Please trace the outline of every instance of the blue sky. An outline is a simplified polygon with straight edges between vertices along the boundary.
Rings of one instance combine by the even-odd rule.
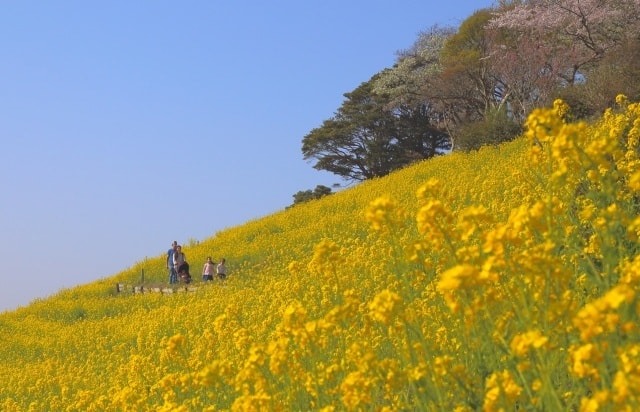
[[[55,2],[9,1],[0,4],[0,181],[3,193],[0,205],[0,245],[4,269],[0,270],[0,311],[14,309],[63,289],[114,275],[139,261],[164,253],[172,241],[204,240],[220,230],[271,214],[292,204],[295,192],[343,182],[337,176],[315,170],[301,155],[302,137],[333,115],[343,102],[343,96],[378,72],[393,65],[398,50],[410,48],[420,32],[435,24],[457,26],[476,10],[490,6],[492,0],[396,1],[172,1],[62,1]]]

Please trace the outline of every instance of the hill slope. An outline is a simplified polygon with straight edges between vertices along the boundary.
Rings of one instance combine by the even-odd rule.
[[[138,283],[142,269],[148,282],[165,282],[164,256],[148,259],[112,278],[77,287],[0,316],[0,410],[44,410],[433,410],[452,411],[513,409],[517,406],[552,410],[636,407],[640,399],[638,308],[638,218],[640,107],[621,101],[621,108],[593,126],[562,122],[563,104],[531,114],[528,135],[514,142],[468,154],[457,153],[417,164],[381,179],[229,229],[185,250],[196,276],[207,256],[227,258],[232,273],[224,284],[196,282],[197,292],[168,294],[115,294],[115,283]]]

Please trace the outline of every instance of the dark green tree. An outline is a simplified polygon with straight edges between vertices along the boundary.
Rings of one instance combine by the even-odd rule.
[[[312,200],[319,199],[323,197],[332,193],[332,189],[323,185],[317,185],[313,192],[312,190],[300,191],[293,195],[294,203],[290,207],[294,205],[307,202]]]
[[[392,169],[392,159],[396,154],[396,150],[391,144],[389,136],[395,135],[394,128],[394,116],[383,108],[387,100],[383,96],[373,93],[370,82],[364,82],[353,91],[344,95],[346,99],[333,118],[324,121],[321,127],[314,129],[303,138],[302,152],[305,160],[316,159],[315,169],[328,171],[340,176],[347,180],[360,181],[388,174]]]
[[[417,161],[434,157],[443,153],[451,149],[451,140],[447,133],[435,124],[439,124],[439,112],[431,110],[429,104],[421,104],[412,106],[406,105],[401,105],[394,110],[396,117],[396,124],[398,132],[396,143],[399,149],[399,154],[395,168],[400,168]]]
[[[363,83],[353,91],[344,95],[346,99],[333,117],[324,121],[321,127],[314,129],[302,139],[302,152],[305,160],[316,159],[314,169],[330,171],[346,180],[361,181],[386,175],[392,171],[418,160],[429,158],[441,153],[450,147],[448,138],[444,133],[432,125],[429,107],[425,105],[416,107],[402,106],[389,109],[390,98],[388,94],[374,92],[374,85],[379,73]]]

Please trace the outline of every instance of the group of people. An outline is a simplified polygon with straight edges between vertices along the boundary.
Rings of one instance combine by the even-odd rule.
[[[179,281],[187,284],[191,282],[192,278],[189,271],[189,265],[181,246],[175,240],[167,253],[167,268],[169,272],[169,284],[175,284]],[[220,263],[216,263],[212,261],[211,257],[208,257],[203,267],[202,274],[202,281],[212,281],[214,278],[214,272],[218,279],[222,280],[226,279],[226,262],[225,257],[221,259]]]

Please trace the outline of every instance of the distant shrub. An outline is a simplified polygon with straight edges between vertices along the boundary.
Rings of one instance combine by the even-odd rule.
[[[517,122],[508,116],[505,107],[489,112],[483,120],[469,123],[464,125],[457,131],[456,135],[455,150],[467,151],[476,150],[483,146],[490,145],[495,145],[512,140],[522,133],[523,127]]]

